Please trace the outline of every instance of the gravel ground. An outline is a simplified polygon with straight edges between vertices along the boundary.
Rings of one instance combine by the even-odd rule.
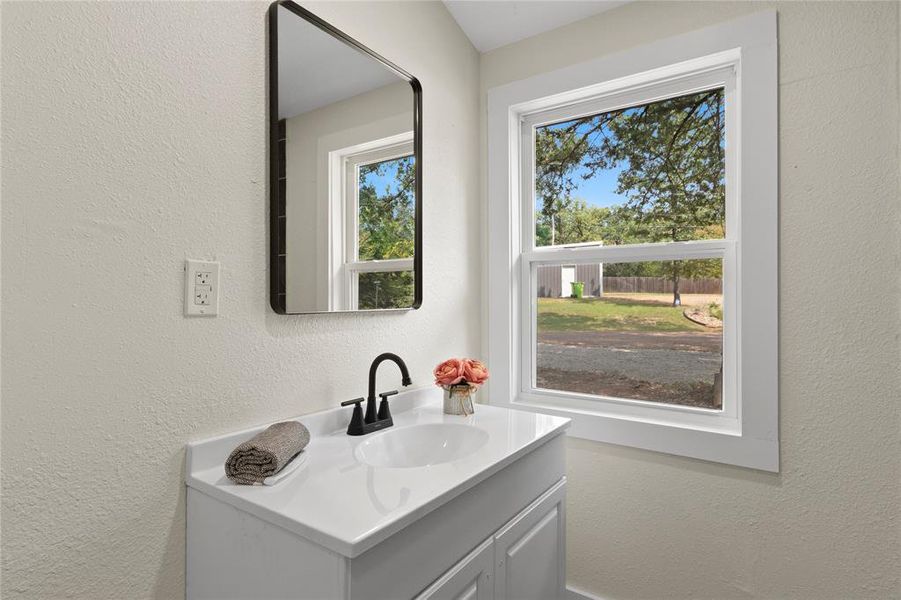
[[[537,350],[538,357],[537,374],[539,387],[596,395],[645,400],[709,408],[721,408],[721,402],[714,383],[722,363],[722,329],[677,332],[603,331],[539,331]]]
[[[615,372],[631,379],[664,383],[693,382],[697,381],[712,382],[720,368],[721,355],[717,353],[679,350],[644,348],[628,348],[572,346],[543,343],[538,343],[538,369],[544,368],[581,373],[604,372]]]

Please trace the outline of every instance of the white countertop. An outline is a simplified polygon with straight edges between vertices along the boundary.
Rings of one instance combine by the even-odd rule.
[[[390,401],[395,428],[428,423],[463,423],[483,429],[489,436],[487,443],[473,453],[448,463],[412,468],[371,467],[356,460],[354,449],[359,443],[383,432],[354,437],[345,434],[351,408],[338,408],[298,417],[311,431],[311,442],[304,452],[307,456],[303,466],[274,486],[245,486],[233,484],[224,475],[224,461],[234,447],[264,429],[267,425],[187,444],[186,482],[188,486],[293,532],[347,557],[357,556],[564,431],[570,419],[476,404],[476,414],[467,417],[444,415],[442,411],[442,391],[436,387],[403,392]]]

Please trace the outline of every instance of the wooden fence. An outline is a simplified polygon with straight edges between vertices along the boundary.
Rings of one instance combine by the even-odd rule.
[[[673,293],[673,283],[671,279],[663,277],[603,277],[603,288],[605,292],[616,293]],[[681,278],[679,284],[680,293],[689,294],[722,294],[722,281],[718,278]]]
[[[665,277],[601,277],[602,264],[581,264],[575,266],[575,281],[584,282],[584,295],[595,297],[608,293],[673,293],[673,281]],[[537,296],[555,298],[570,296],[570,289],[563,290],[562,265],[548,265],[537,267]],[[680,293],[687,294],[722,294],[722,281],[718,278],[681,278],[679,283]]]

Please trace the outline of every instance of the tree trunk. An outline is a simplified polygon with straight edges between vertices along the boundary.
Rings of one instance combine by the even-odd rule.
[[[681,298],[679,290],[680,274],[680,265],[681,261],[673,261],[673,306],[676,307],[681,306]]]

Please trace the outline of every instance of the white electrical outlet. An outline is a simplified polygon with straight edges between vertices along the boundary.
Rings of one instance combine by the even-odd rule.
[[[187,259],[185,267],[185,316],[214,316],[218,314],[219,280],[219,263]]]

